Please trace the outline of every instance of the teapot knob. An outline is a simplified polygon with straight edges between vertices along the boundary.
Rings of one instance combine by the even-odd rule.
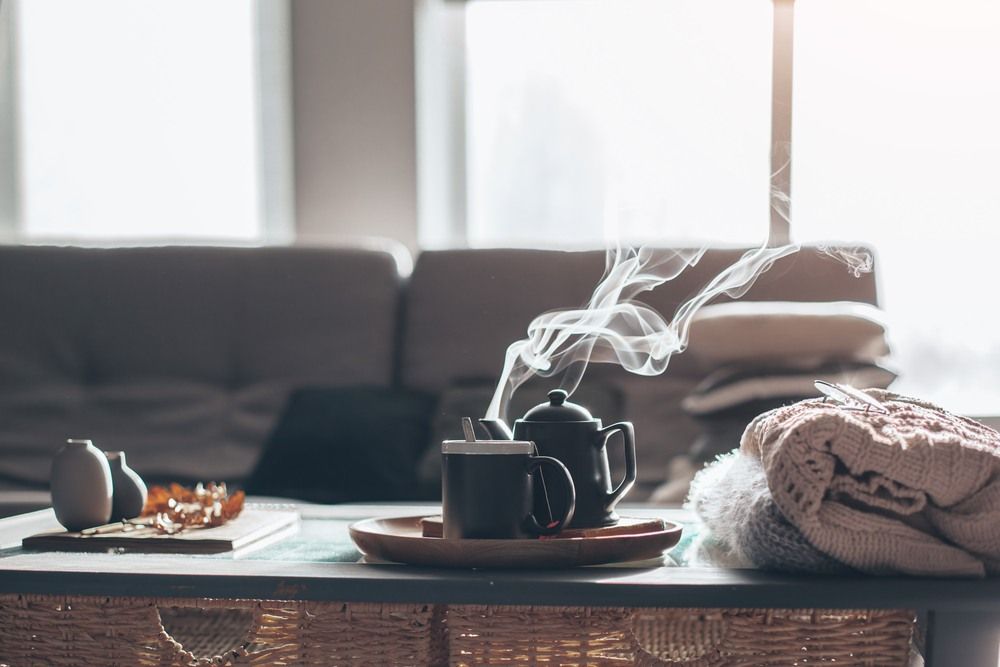
[[[548,392],[547,396],[550,401],[550,405],[557,406],[562,406],[568,397],[568,393],[562,389],[555,389]]]
[[[569,393],[562,389],[554,389],[547,393],[548,401],[540,404],[528,411],[520,421],[527,422],[573,422],[590,421],[594,419],[585,408],[568,401]]]

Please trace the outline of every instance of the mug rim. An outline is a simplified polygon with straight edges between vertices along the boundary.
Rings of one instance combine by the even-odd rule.
[[[533,454],[535,450],[534,443],[529,441],[489,440],[468,441],[464,440],[445,440],[442,444],[442,454],[492,455]]]

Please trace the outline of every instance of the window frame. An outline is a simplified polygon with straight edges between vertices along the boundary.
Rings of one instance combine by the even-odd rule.
[[[0,241],[14,236],[20,216],[20,206],[16,131],[17,127],[16,115],[16,80],[14,75],[17,69],[17,47],[14,27],[16,20],[16,6],[9,0],[0,0]]]

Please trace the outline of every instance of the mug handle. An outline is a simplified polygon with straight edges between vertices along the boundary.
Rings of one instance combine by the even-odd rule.
[[[529,514],[526,522],[528,531],[536,535],[545,536],[555,535],[559,532],[572,520],[575,510],[575,488],[571,475],[563,463],[554,458],[546,456],[532,456],[528,459],[527,470],[529,474],[544,466],[550,466],[563,476],[565,483],[564,487],[566,511],[559,519],[553,518],[552,522],[543,526],[533,514]]]
[[[616,432],[622,432],[624,443],[625,464],[626,468],[624,477],[620,484],[611,492],[607,495],[604,508],[606,512],[612,512],[618,503],[632,487],[636,481],[637,473],[636,455],[633,425],[629,422],[619,422],[598,430],[598,435],[604,437],[599,439],[599,446],[605,446],[612,434]]]

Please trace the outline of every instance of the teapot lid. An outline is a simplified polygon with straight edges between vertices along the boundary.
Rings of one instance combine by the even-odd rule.
[[[549,402],[539,404],[527,412],[521,421],[544,422],[570,422],[593,421],[591,413],[585,408],[577,404],[567,401],[568,393],[560,388],[548,392]]]

